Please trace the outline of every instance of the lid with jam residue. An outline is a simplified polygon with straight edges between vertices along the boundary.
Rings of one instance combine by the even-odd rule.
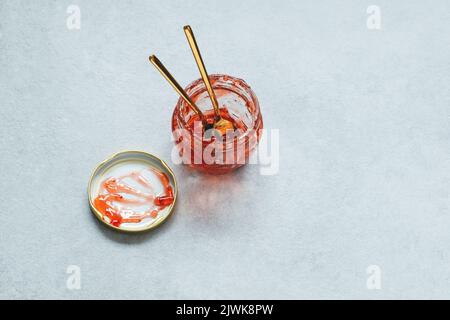
[[[164,161],[153,155],[142,151],[124,151],[115,154],[98,165],[94,171],[89,181],[88,192],[89,203],[92,211],[98,219],[110,227],[121,231],[134,232],[149,230],[158,226],[171,215],[176,201],[177,193],[177,184],[174,174]]]

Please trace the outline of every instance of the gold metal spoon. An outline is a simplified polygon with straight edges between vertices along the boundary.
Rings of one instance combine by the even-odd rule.
[[[192,100],[182,87],[179,84],[165,67],[162,63],[155,55],[151,55],[149,58],[150,61],[163,76],[171,85],[175,90],[201,119],[204,129],[209,129],[206,127],[210,127],[201,111],[198,107]]]
[[[203,61],[191,27],[188,25],[183,28],[188,41],[196,62],[202,78],[204,82],[206,87],[213,106],[215,115],[214,128],[222,134],[226,133],[227,130],[234,130],[234,126],[232,122],[221,117],[219,107],[216,96],[212,87]]]

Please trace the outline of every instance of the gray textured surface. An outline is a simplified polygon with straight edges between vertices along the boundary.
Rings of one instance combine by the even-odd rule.
[[[450,156],[450,63],[450,5],[448,1],[246,1],[86,1],[0,1],[0,9],[0,196],[2,205],[0,219],[0,298],[450,298]],[[168,160],[171,149],[169,121],[177,96],[149,64],[146,56],[155,51],[183,85],[199,77],[181,27],[189,22],[195,30],[209,71],[244,77],[258,95],[267,128],[281,128],[280,174],[262,177],[254,165],[220,178],[191,174],[184,167],[172,166],[180,182],[180,196],[175,216],[155,232],[134,236],[115,233],[96,222],[87,205],[86,186],[93,167],[107,156],[123,149],[144,149]],[[381,6],[382,31],[366,29],[366,8],[373,3]],[[382,269],[382,290],[366,289],[366,268],[373,263]],[[66,29],[67,5],[76,3],[81,9],[81,31]],[[66,289],[67,265],[81,266],[82,290]]]

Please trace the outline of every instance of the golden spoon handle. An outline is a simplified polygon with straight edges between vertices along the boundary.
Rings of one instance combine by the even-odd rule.
[[[204,118],[202,113],[200,110],[192,100],[189,96],[179,84],[165,67],[162,63],[155,55],[151,55],[149,58],[150,61],[177,92],[193,110],[196,114],[200,116],[203,121]]]
[[[205,66],[203,61],[191,27],[188,25],[183,28],[196,62],[202,78],[204,82],[206,87],[213,106],[216,117],[220,117],[218,102],[209,79]]]

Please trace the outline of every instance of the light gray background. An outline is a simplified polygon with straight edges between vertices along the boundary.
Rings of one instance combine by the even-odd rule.
[[[450,153],[450,63],[450,3],[442,1],[239,1],[10,1],[0,0],[0,200],[0,298],[181,298],[450,298]],[[260,176],[258,166],[249,166],[230,175],[213,177],[192,173],[182,166],[172,166],[180,182],[176,214],[158,230],[140,235],[123,235],[108,229],[95,220],[88,207],[86,189],[90,173],[96,164],[111,154],[124,149],[141,149],[171,160],[170,119],[177,96],[146,59],[155,52],[184,86],[199,76],[181,26],[191,24],[197,36],[209,71],[241,77],[251,85],[259,98],[266,128],[280,128],[280,172],[273,176]],[[366,268],[374,263],[382,269],[382,291],[366,289]],[[75,264],[81,267],[82,290],[69,291],[66,287],[66,267]],[[81,31],[66,29],[67,6],[76,3],[81,8]],[[382,30],[368,30],[366,8],[373,3],[381,7]]]

